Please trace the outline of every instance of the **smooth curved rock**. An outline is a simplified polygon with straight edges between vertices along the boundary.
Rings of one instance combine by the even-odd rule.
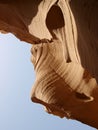
[[[97,39],[98,32],[97,25],[98,21],[97,16],[98,18],[98,4],[97,0],[74,0],[70,1],[66,0],[30,0],[26,1],[18,0],[13,1],[9,0],[2,0],[0,3],[0,29],[6,32],[10,32],[17,36],[21,40],[23,40],[29,43],[33,44],[31,50],[32,56],[31,61],[33,62],[36,74],[36,80],[32,89],[31,96],[32,101],[42,104],[46,107],[46,112],[62,117],[66,117],[71,119],[75,119],[91,126],[98,128],[98,71],[98,37]]]

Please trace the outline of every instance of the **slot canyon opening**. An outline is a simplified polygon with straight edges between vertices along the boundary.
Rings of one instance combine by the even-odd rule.
[[[65,23],[64,24],[64,19],[63,14],[59,6],[55,5],[53,5],[49,11],[46,18],[46,25],[49,31],[53,37],[55,36],[54,31],[58,31],[56,30],[59,29],[63,27],[64,27]]]

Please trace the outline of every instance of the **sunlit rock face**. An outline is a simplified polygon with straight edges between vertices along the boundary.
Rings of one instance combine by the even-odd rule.
[[[97,36],[98,32],[97,28],[98,24],[97,14],[98,10],[98,4],[97,0],[74,0],[70,1],[66,0],[30,0],[26,1],[18,0],[13,1],[9,0],[2,0],[0,3],[0,30],[3,32],[11,32],[21,40],[25,41],[32,44],[31,52],[32,54],[31,60],[34,66],[36,74],[36,79],[31,92],[31,98],[33,102],[39,103],[45,106],[45,110],[49,113],[62,117],[66,117],[69,119],[75,119],[98,129],[98,82],[98,40]]]

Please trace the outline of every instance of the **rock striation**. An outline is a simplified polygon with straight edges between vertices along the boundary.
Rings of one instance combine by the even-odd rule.
[[[1,32],[6,33],[10,32],[14,34],[19,39],[27,42],[32,44],[31,52],[32,54],[31,60],[34,66],[36,74],[36,79],[31,92],[31,100],[34,102],[39,103],[45,106],[45,109],[48,113],[56,115],[62,118],[65,117],[69,119],[74,119],[82,122],[93,127],[98,128],[98,67],[98,36],[97,38],[98,32],[98,18],[97,20],[98,14],[98,0],[70,0],[72,1],[66,0],[23,0],[0,0],[0,28]]]

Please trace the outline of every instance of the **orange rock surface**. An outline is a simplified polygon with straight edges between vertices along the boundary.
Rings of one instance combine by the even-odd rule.
[[[31,52],[32,56],[31,60],[34,66],[36,74],[36,79],[31,92],[31,98],[33,102],[39,103],[45,106],[47,112],[61,117],[66,117],[69,119],[74,119],[82,122],[93,127],[98,128],[98,35],[98,12],[98,1],[96,0],[61,0],[13,0],[15,1],[9,0],[0,0],[0,29],[2,33],[6,33],[10,32],[14,34],[19,39],[27,42],[32,44]]]

